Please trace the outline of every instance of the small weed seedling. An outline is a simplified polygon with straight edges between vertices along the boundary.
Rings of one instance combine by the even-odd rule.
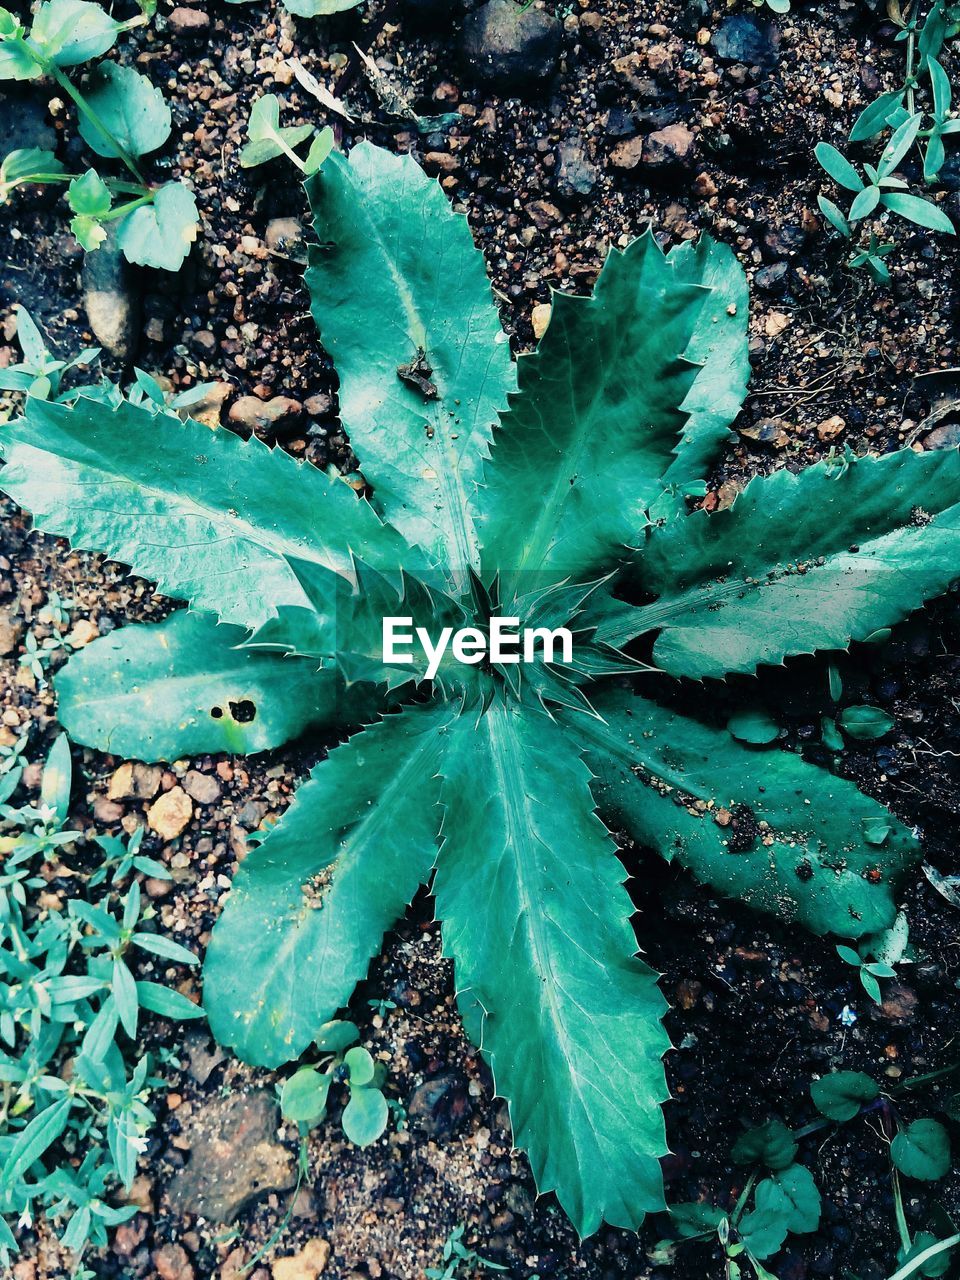
[[[284,1118],[297,1124],[302,1138],[325,1118],[329,1092],[332,1085],[341,1084],[347,1088],[349,1097],[342,1114],[341,1122],[345,1136],[357,1146],[364,1147],[377,1140],[386,1129],[390,1109],[381,1088],[386,1078],[386,1067],[381,1063],[375,1063],[369,1052],[359,1044],[359,1030],[352,1022],[330,1021],[322,1027],[313,1044],[324,1057],[318,1064],[303,1066],[283,1084],[280,1096],[281,1111]]]
[[[81,89],[66,72],[107,54],[123,32],[146,21],[146,7],[139,17],[120,23],[92,0],[43,0],[28,31],[11,11],[0,9],[0,81],[50,79],[76,104],[81,139],[100,160],[80,173],[69,173],[53,152],[34,148],[11,151],[0,165],[0,204],[18,187],[32,185],[64,185],[72,216],[71,229],[85,251],[96,251],[106,239],[108,226],[115,223],[117,242],[129,262],[175,272],[181,265],[197,235],[198,215],[193,193],[178,180],[152,185],[141,168],[141,158],[163,147],[171,132],[171,113],[160,92],[144,74],[111,61],[99,63],[91,75],[89,88]],[[118,162],[128,171],[124,178],[101,172],[101,161]]]
[[[670,1206],[670,1223],[674,1236],[680,1240],[708,1240],[716,1235],[724,1253],[727,1280],[742,1280],[744,1262],[748,1263],[758,1280],[777,1280],[762,1263],[781,1249],[788,1235],[814,1232],[820,1223],[821,1197],[809,1169],[795,1162],[798,1147],[791,1131],[780,1120],[773,1120],[747,1131],[737,1140],[732,1153],[735,1163],[752,1169],[735,1204],[729,1210],[701,1201]],[[665,1240],[656,1249],[657,1261],[669,1261],[676,1246]]]
[[[912,960],[908,938],[908,924],[904,914],[900,913],[892,927],[880,934],[861,939],[856,948],[843,944],[837,945],[836,950],[841,959],[858,969],[861,984],[868,995],[877,1004],[882,1003],[880,980],[897,977],[894,964]]]
[[[467,1247],[463,1242],[465,1231],[464,1225],[458,1225],[451,1232],[443,1247],[442,1254],[442,1267],[427,1267],[424,1273],[428,1280],[458,1280],[463,1273],[486,1271],[501,1273],[506,1272],[507,1268],[482,1257],[474,1250]]]
[[[71,792],[70,753],[65,735],[52,745],[42,773],[39,806],[11,806],[10,799],[22,777],[19,765],[2,776],[0,815],[4,828],[19,833],[0,837],[0,1077],[0,1263],[7,1267],[18,1248],[15,1231],[30,1227],[40,1211],[62,1225],[61,1243],[76,1254],[79,1275],[93,1280],[94,1272],[82,1269],[81,1258],[87,1245],[105,1246],[109,1229],[136,1213],[136,1205],[112,1206],[109,1198],[119,1187],[130,1188],[154,1118],[148,1104],[153,1088],[162,1083],[150,1076],[150,1057],[139,1055],[131,1070],[129,1063],[142,1009],[178,1020],[203,1017],[200,1007],[160,982],[136,979],[129,962],[135,952],[176,965],[195,965],[194,953],[152,930],[153,908],[144,907],[136,881],[111,904],[71,897],[65,910],[38,902],[48,884],[37,872],[37,859],[49,862],[81,839],[80,832],[64,829]]]
[[[906,1081],[883,1092],[875,1080],[865,1073],[856,1071],[836,1071],[814,1081],[810,1090],[815,1107],[826,1120],[839,1124],[850,1122],[862,1114],[877,1112],[880,1116],[882,1133],[889,1146],[890,1172],[899,1245],[897,1260],[900,1268],[891,1280],[907,1280],[908,1276],[937,1277],[946,1273],[952,1252],[960,1243],[960,1233],[946,1220],[947,1235],[939,1238],[928,1230],[911,1233],[906,1216],[900,1180],[905,1177],[924,1182],[934,1182],[944,1177],[951,1167],[951,1147],[948,1132],[942,1123],[927,1116],[906,1123],[894,1102],[897,1096],[956,1071],[958,1067],[954,1066]],[[817,1130],[823,1122],[815,1122],[800,1132],[805,1134]]]
[[[816,159],[829,176],[853,196],[846,213],[833,201],[822,195],[817,199],[823,215],[841,236],[852,240],[858,225],[878,213],[892,213],[911,223],[952,235],[955,229],[949,217],[930,199],[910,192],[909,185],[898,171],[914,148],[922,155],[923,181],[928,185],[936,181],[946,159],[944,139],[960,130],[960,121],[952,116],[952,90],[939,58],[943,45],[960,30],[960,7],[936,0],[921,25],[918,20],[916,0],[909,17],[904,17],[899,0],[893,0],[886,11],[901,28],[898,38],[906,47],[904,80],[900,88],[882,94],[861,112],[848,138],[855,145],[891,132],[875,164],[864,162],[862,175],[833,145],[822,141],[815,149]],[[866,269],[874,281],[885,284],[891,279],[885,260],[895,243],[882,240],[871,230],[868,243],[854,249],[847,265]]]

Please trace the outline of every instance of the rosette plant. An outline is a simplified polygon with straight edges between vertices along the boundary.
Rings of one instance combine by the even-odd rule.
[[[897,878],[917,853],[915,834],[852,784],[784,749],[756,750],[643,694],[650,669],[704,682],[781,663],[791,654],[843,649],[892,624],[947,587],[959,567],[960,461],[956,452],[841,459],[753,480],[726,511],[690,510],[745,395],[747,292],[731,250],[706,238],[663,253],[650,233],[609,254],[591,297],[554,296],[551,322],[536,351],[513,362],[468,225],[414,162],[362,143],[307,181],[318,236],[306,278],[323,343],[339,370],[341,419],[361,463],[364,484],[299,463],[283,452],[118,396],[79,394],[70,405],[28,398],[21,418],[4,429],[2,486],[45,530],[123,562],[190,606],[155,626],[128,625],[74,655],[57,679],[61,720],[77,741],[121,756],[171,760],[202,752],[261,752],[308,733],[329,746],[335,729],[356,730],[317,765],[285,814],[240,866],[205,960],[205,1004],[215,1036],[249,1062],[273,1066],[297,1057],[347,1000],[420,885],[431,884],[467,1032],[484,1053],[541,1191],[553,1191],[582,1235],[605,1222],[629,1229],[663,1206],[665,1001],[653,970],[638,956],[623,866],[604,818],[720,891],[817,931],[853,938],[891,924]],[[486,628],[494,615],[575,633],[570,662],[465,665],[447,654],[431,683],[420,666],[384,662],[383,617],[406,616],[435,635],[444,625]]]

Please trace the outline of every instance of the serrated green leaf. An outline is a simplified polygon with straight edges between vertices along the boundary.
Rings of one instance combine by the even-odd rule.
[[[60,721],[75,740],[128,759],[175,760],[185,756],[224,751],[246,753],[268,750],[301,735],[307,728],[349,719],[352,700],[355,720],[370,712],[369,704],[346,694],[334,671],[321,671],[313,659],[279,658],[238,647],[247,635],[242,628],[217,623],[214,615],[181,610],[160,624],[124,627],[87,645],[55,676]]]
[[[104,63],[97,68],[85,96],[103,129],[86,114],[79,115],[78,126],[82,138],[98,156],[113,158],[120,156],[121,150],[135,157],[155,151],[165,143],[171,132],[171,112],[160,91],[149,79],[132,68],[113,63]]]
[[[440,186],[424,174],[409,156],[399,157],[363,142],[346,157],[335,151],[307,186],[320,247],[312,247],[306,279],[321,340],[339,369],[341,418],[381,511],[409,542],[422,546],[441,571],[455,578],[479,563],[474,505],[493,422],[515,384],[514,370],[479,251],[474,246],[465,217],[453,212]]]
[[[248,1062],[274,1066],[299,1055],[326,1021],[347,1001],[389,929],[430,873],[436,854],[438,784],[435,777],[444,730],[455,710],[442,704],[426,704],[388,717],[332,752],[300,789],[289,811],[239,869],[225,909],[214,929],[205,964],[205,1006],[215,1037]]]
[[[865,456],[840,469],[825,461],[794,475],[785,469],[750,482],[730,509],[712,514],[701,511],[650,532],[638,574],[644,588],[659,599],[638,609],[614,609],[598,629],[599,638],[616,646],[648,630],[661,630],[653,650],[655,663],[672,674],[700,677],[752,671],[761,663],[778,663],[791,654],[842,648],[904,618],[927,599],[944,591],[957,574],[957,550],[960,545],[960,454],[955,450],[920,453],[904,450],[878,458]]]
[[[706,477],[744,401],[750,374],[747,334],[749,299],[745,276],[731,248],[704,235],[696,243],[689,241],[672,249],[667,256],[678,284],[705,286],[709,291],[683,356],[701,366],[680,408],[686,417],[681,437],[673,449],[675,456],[662,475],[664,485],[681,487]]]
[[[245,443],[230,432],[155,414],[125,402],[112,409],[80,398],[74,407],[29,399],[23,417],[5,426],[0,441],[7,464],[3,471],[3,490],[32,513],[37,528],[69,538],[75,546],[99,550],[157,582],[160,591],[218,613],[226,621],[256,628],[280,606],[308,604],[285,555],[310,560],[334,572],[351,576],[353,547],[363,547],[368,557],[396,565],[403,543],[379,523],[371,507],[343,483],[252,438]]]
[[[78,215],[70,220],[70,229],[80,246],[87,252],[97,251],[107,238],[106,230],[97,219],[86,215]]]
[[[135,264],[170,271],[178,271],[197,237],[199,216],[193,193],[180,182],[172,181],[156,190],[151,204],[135,209],[117,222],[117,242],[128,261]]]
[[[492,1069],[497,1092],[509,1099],[515,1145],[527,1151],[540,1193],[552,1190],[581,1235],[592,1233],[601,1223],[635,1229],[645,1212],[664,1209],[659,1159],[667,1150],[659,1104],[668,1095],[660,1059],[669,1043],[659,1021],[666,1006],[652,970],[635,956],[636,944],[628,922],[632,910],[613,842],[593,811],[589,774],[562,728],[540,712],[495,701],[478,721],[460,720],[451,733],[443,761],[444,838],[434,883],[446,954],[453,956],[460,1006]]]
[[[934,1181],[944,1177],[950,1168],[950,1143],[948,1133],[942,1124],[932,1119],[925,1118],[913,1122],[895,1136],[891,1144],[891,1158],[896,1168],[906,1176],[925,1181]]]
[[[97,173],[89,168],[83,175],[71,181],[67,189],[67,199],[70,207],[76,214],[87,215],[93,218],[100,218],[110,210],[112,199],[109,189]]]
[[[691,870],[699,879],[762,910],[799,921],[814,931],[852,937],[890,925],[896,915],[892,887],[918,854],[916,838],[885,809],[848,782],[785,751],[757,752],[737,744],[724,732],[672,712],[648,700],[615,690],[593,694],[593,704],[603,720],[578,720],[578,732],[597,780],[594,787],[600,811],[617,815],[638,841]],[[881,816],[893,827],[882,859],[862,841],[862,821]],[[876,883],[866,874],[880,866],[884,874]]]
[[[42,56],[59,68],[74,66],[101,56],[113,47],[122,26],[92,0],[45,0],[36,11],[30,34],[31,40]]]
[[[609,566],[629,547],[638,545],[647,520],[646,509],[658,496],[686,422],[682,408],[698,369],[684,356],[709,293],[700,285],[677,282],[673,267],[649,231],[622,251],[609,254],[590,298],[554,294],[550,324],[536,351],[519,359],[519,388],[495,436],[492,460],[485,470],[487,487],[482,493],[482,537],[485,568],[512,584],[533,570],[582,581]]]

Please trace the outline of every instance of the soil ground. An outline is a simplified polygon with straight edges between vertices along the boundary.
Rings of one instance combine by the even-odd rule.
[[[518,352],[532,345],[531,311],[555,289],[587,291],[607,251],[652,224],[665,245],[706,230],[732,246],[751,277],[752,391],[705,502],[725,506],[753,473],[802,465],[835,449],[882,451],[926,439],[914,375],[956,365],[956,251],[947,238],[900,227],[892,288],[879,291],[842,268],[843,253],[815,210],[823,178],[811,155],[817,140],[841,141],[866,101],[898,78],[902,48],[882,14],[846,0],[800,7],[774,22],[776,61],[762,68],[717,59],[711,41],[729,12],[704,0],[587,0],[559,7],[564,30],[560,68],[551,86],[528,99],[498,97],[457,55],[462,6],[370,1],[362,10],[325,22],[294,21],[273,3],[209,4],[210,27],[191,39],[161,20],[124,40],[121,56],[147,70],[173,103],[176,145],[156,165],[193,183],[202,215],[201,242],[178,277],[145,273],[134,282],[144,302],[135,363],[182,388],[209,378],[229,383],[229,398],[286,395],[312,407],[281,431],[281,445],[318,463],[350,461],[335,415],[335,379],[310,322],[297,254],[266,248],[267,226],[276,218],[306,219],[302,190],[287,169],[241,171],[236,160],[251,102],[266,90],[282,96],[285,123],[326,120],[322,107],[292,79],[291,55],[349,102],[358,120],[336,125],[345,146],[361,136],[426,160],[471,219]],[[735,1198],[744,1178],[728,1155],[742,1123],[776,1115],[797,1126],[813,1118],[809,1081],[831,1067],[864,1069],[891,1085],[958,1059],[958,915],[917,871],[903,894],[918,959],[875,1007],[828,943],[719,900],[679,871],[625,844],[639,940],[670,1001],[669,1198]],[[417,902],[348,1009],[370,1047],[390,1068],[388,1092],[411,1111],[409,1126],[361,1152],[341,1139],[334,1114],[310,1139],[310,1177],[286,1229],[252,1275],[267,1280],[271,1262],[319,1236],[332,1246],[324,1274],[334,1280],[420,1277],[459,1224],[470,1247],[517,1277],[720,1279],[724,1263],[711,1247],[684,1246],[671,1263],[650,1260],[665,1224],[651,1219],[638,1237],[609,1229],[580,1244],[550,1197],[538,1201],[523,1157],[512,1153],[505,1111],[455,1017],[451,976],[426,897]],[[839,768],[922,832],[927,859],[943,873],[957,872],[960,605],[951,594],[897,629],[888,645],[841,662],[846,687],[889,709],[898,725],[886,741],[846,751]],[[170,1280],[234,1275],[281,1222],[290,1193],[271,1192],[229,1227],[173,1210],[166,1189],[191,1152],[191,1122],[219,1098],[275,1078],[209,1055],[157,1021],[146,1046],[175,1051],[137,1193],[154,1204],[91,1263],[99,1276]],[[174,869],[174,887],[156,900],[163,925],[184,941],[205,942],[248,832],[281,809],[325,744],[313,743],[250,761],[191,761],[221,788],[174,845],[149,836],[144,849]],[[781,1280],[881,1280],[895,1269],[896,1234],[881,1111],[869,1120],[812,1136],[801,1147],[825,1197],[821,1229],[792,1243],[773,1268]],[[52,590],[99,630],[162,615],[168,605],[120,569],[28,533],[26,518],[7,506],[0,548],[0,601],[18,625],[46,634],[36,615]],[[0,309],[12,362],[13,304],[25,303],[64,355],[87,343],[78,254],[55,196],[18,197],[0,216]],[[783,740],[817,759],[818,719],[828,706],[824,663],[808,660],[763,678],[761,694],[787,727]],[[4,727],[31,727],[34,760],[54,733],[54,695],[34,682],[11,647],[0,665]],[[142,804],[105,798],[117,759],[78,749],[77,823],[115,830],[142,819]],[[695,155],[673,169],[618,169],[610,154],[623,137],[681,122],[695,135]],[[369,53],[416,112],[458,112],[454,128],[426,136],[388,113],[366,79],[352,42]],[[906,1216],[922,1227],[937,1203],[960,1218],[960,1172],[933,1186],[910,1182]],[[31,89],[6,100],[4,120],[28,98],[51,109],[38,127],[56,129],[67,156],[77,145],[72,119],[50,94]],[[64,1266],[49,1232],[41,1231],[16,1280],[59,1276]],[[900,1099],[907,1118],[941,1108],[951,1081]],[[946,168],[947,211],[960,214],[960,164]],[[712,690],[718,721],[743,687]],[[377,1015],[367,1002],[383,997],[397,1006]]]

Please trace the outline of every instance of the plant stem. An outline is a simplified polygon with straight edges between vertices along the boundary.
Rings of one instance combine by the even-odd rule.
[[[115,207],[98,219],[102,223],[120,218],[131,212],[135,209],[153,202],[153,192],[148,192],[136,199]]]
[[[277,143],[281,148],[284,153],[296,166],[302,173],[306,174],[306,167],[304,163],[291,147],[289,147],[278,132],[275,136]]]
[[[891,1179],[894,1201],[897,1227],[904,1253],[908,1253],[912,1245],[912,1240],[906,1220],[898,1171],[895,1166],[891,1166]]]
[[[906,54],[906,72],[907,106],[908,112],[912,115],[915,111],[915,89],[914,66],[916,38],[915,29],[911,29],[908,35]]]
[[[72,100],[83,115],[108,139],[115,149],[118,157],[144,188],[148,185],[134,158],[122,147],[83,96],[59,68],[51,64],[45,63],[48,73]]]
[[[750,1193],[757,1178],[757,1172],[755,1169],[750,1175],[737,1201],[731,1216],[731,1220],[734,1226],[737,1224],[745,1206]]]

